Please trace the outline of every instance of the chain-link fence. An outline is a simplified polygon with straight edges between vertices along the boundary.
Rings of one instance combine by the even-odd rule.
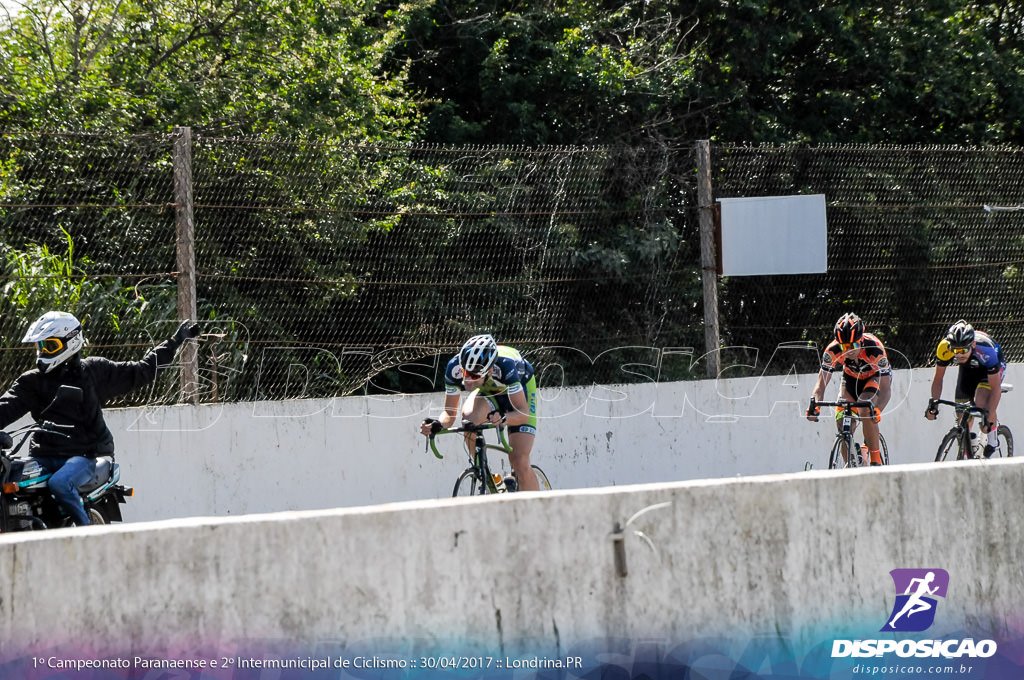
[[[527,354],[539,369],[541,386],[701,378],[704,337],[695,159],[692,148],[546,148],[349,145],[326,140],[225,139],[194,137],[190,146],[197,311],[206,338],[198,350],[201,400],[243,400],[436,390],[443,363],[467,336],[484,330]],[[1024,156],[1019,150],[849,147],[712,147],[714,197],[825,193],[829,225],[829,272],[823,275],[723,278],[719,295],[724,368],[748,363],[744,373],[789,371],[793,366],[763,365],[779,343],[824,342],[842,311],[857,311],[885,341],[914,365],[925,364],[943,329],[961,315],[993,334],[1017,360],[1023,347],[1016,324],[1023,211],[985,211],[984,206],[1014,207],[1022,194]],[[66,309],[84,318],[91,352],[121,359],[138,358],[149,343],[174,331],[180,274],[176,254],[182,211],[175,194],[175,135],[124,136],[0,135],[0,211],[4,296],[0,317],[0,383],[6,384],[32,364],[32,352],[19,342],[29,321],[48,309]],[[177,399],[177,376],[169,374],[160,388],[165,402]],[[813,353],[804,353],[797,370],[814,371]]]
[[[733,277],[724,283],[720,309],[724,344],[758,347],[763,352],[782,343],[804,339],[821,343],[830,336],[835,320],[845,311],[856,311],[897,356],[894,365],[922,366],[933,360],[936,346],[951,323],[962,317],[992,335],[1014,362],[1024,357],[1024,296],[1024,212],[1014,209],[1024,201],[1024,149],[997,148],[825,146],[821,147],[714,147],[715,197],[824,194],[827,201],[828,241],[828,273],[819,275]]]

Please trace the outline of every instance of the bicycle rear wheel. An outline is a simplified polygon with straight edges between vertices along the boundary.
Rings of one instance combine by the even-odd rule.
[[[460,475],[455,484],[452,497],[484,495],[487,492],[486,485],[477,475],[473,468],[469,468]]]
[[[879,436],[881,459],[882,465],[888,466],[890,462],[887,444],[885,440],[883,435],[879,432]]]
[[[532,468],[538,480],[541,491],[548,491],[552,489],[552,487],[546,475],[541,468],[536,465],[531,465]]]
[[[961,438],[957,428],[953,428],[944,436],[936,455],[935,462],[959,460],[963,459],[964,455],[961,449]]]

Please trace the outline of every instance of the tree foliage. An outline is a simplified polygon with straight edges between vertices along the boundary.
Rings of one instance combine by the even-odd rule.
[[[544,3],[492,2],[482,9],[478,3],[444,0],[427,6],[409,24],[409,39],[396,54],[411,60],[410,81],[427,95],[427,133],[433,139],[453,142],[580,143],[666,139],[678,143],[705,137],[731,142],[1019,143],[1024,106],[1020,44],[1024,9],[1018,3],[888,0],[881,2],[811,2],[807,0],[698,0],[686,3],[651,1]]]
[[[1019,143],[1024,112],[1021,42],[1024,8],[1018,3],[947,0],[855,2],[792,0],[691,1],[641,0],[556,2],[423,0],[400,3],[366,0],[217,0],[203,4],[166,0],[9,0],[22,9],[0,21],[0,127],[164,131],[178,125],[232,134],[329,135],[353,140],[412,139],[449,143],[554,144],[679,143],[705,137],[731,142]]]
[[[1024,7],[1020,3],[943,0],[734,0],[569,0],[561,2],[518,0],[209,0],[7,0],[21,9],[0,17],[0,132],[52,130],[97,131],[132,139],[188,125],[206,139],[235,136],[281,137],[338,148],[306,155],[299,144],[290,158],[271,162],[257,145],[208,146],[198,157],[197,187],[220,193],[196,214],[216,231],[197,246],[210,274],[230,282],[223,291],[200,290],[206,316],[215,317],[226,299],[250,303],[255,318],[272,304],[319,311],[373,300],[371,267],[342,260],[314,263],[309,254],[325,241],[378,243],[402,238],[413,219],[432,219],[439,198],[419,195],[430,182],[395,180],[439,171],[410,154],[406,161],[354,161],[352,141],[457,145],[589,145],[632,150],[628,173],[608,172],[599,228],[582,238],[571,219],[557,225],[559,257],[572,258],[574,280],[603,279],[569,293],[580,338],[613,324],[608,333],[644,343],[696,335],[699,276],[688,145],[698,138],[730,143],[1017,144],[1024,142]],[[76,223],[94,219],[89,212],[63,216],[49,205],[160,206],[168,199],[139,189],[140,177],[167,174],[168,161],[156,152],[114,175],[99,172],[97,161],[60,163],[63,145],[50,154],[18,152],[39,159],[31,173],[18,155],[0,157],[0,197],[31,206],[3,223],[12,264],[27,254],[49,264],[64,228],[77,239]],[[111,272],[106,246],[120,233],[149,249],[169,221],[158,209],[113,211],[97,239],[75,241],[83,256]],[[521,245],[525,218],[508,218],[498,206],[458,238],[485,233],[512,250]],[[277,279],[318,283],[292,289],[271,285],[253,253],[264,243],[286,243],[273,263]],[[460,205],[491,205],[497,174],[444,200]],[[752,315],[759,293],[737,284],[721,303],[725,314]],[[338,332],[312,318],[276,333],[315,343]],[[378,248],[393,271],[422,262],[420,248],[398,249]],[[255,213],[228,224],[224,206],[286,206],[286,212]],[[436,290],[409,293],[409,309],[437,309]],[[634,301],[610,318],[605,300],[612,289]],[[275,172],[305,172],[300,188],[282,185]],[[168,244],[158,271],[171,271],[172,252]],[[363,203],[380,207],[375,217],[363,212]],[[437,322],[463,327],[452,315]],[[678,166],[656,168],[667,157]],[[113,143],[104,158],[121,154]],[[40,288],[32,295],[61,297]]]
[[[181,124],[211,133],[235,134],[328,135],[357,140],[404,137],[416,130],[416,111],[412,99],[405,94],[403,69],[389,70],[382,58],[388,47],[401,34],[403,13],[358,0],[215,0],[207,4],[171,0],[82,0],[67,4],[50,0],[26,0],[21,11],[0,25],[0,126],[7,129],[84,129],[100,131],[166,131]]]

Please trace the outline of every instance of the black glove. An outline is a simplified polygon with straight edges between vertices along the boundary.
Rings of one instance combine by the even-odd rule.
[[[438,433],[443,429],[443,427],[440,421],[436,419],[430,418],[426,418],[422,421],[425,423],[429,423],[431,427],[431,433],[436,435]]]
[[[928,415],[937,416],[938,414],[938,405],[936,404],[934,399],[930,399],[926,411],[926,418]]]
[[[199,334],[199,324],[190,320],[186,320],[181,323],[173,336],[173,340],[180,346],[185,341],[197,337]]]
[[[809,404],[806,414],[807,417],[816,417],[820,416],[820,408],[816,404],[815,397],[811,396]]]

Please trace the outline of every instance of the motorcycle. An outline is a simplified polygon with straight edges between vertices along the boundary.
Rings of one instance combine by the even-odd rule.
[[[45,421],[26,426],[10,433],[0,430],[0,533],[57,528],[73,525],[71,519],[51,495],[48,485],[51,474],[42,469],[34,459],[18,457],[17,453],[34,433],[64,434],[60,425]],[[78,489],[86,511],[92,524],[107,524],[122,521],[121,506],[134,493],[134,489],[119,484],[120,470],[112,455],[97,457],[93,477]]]

